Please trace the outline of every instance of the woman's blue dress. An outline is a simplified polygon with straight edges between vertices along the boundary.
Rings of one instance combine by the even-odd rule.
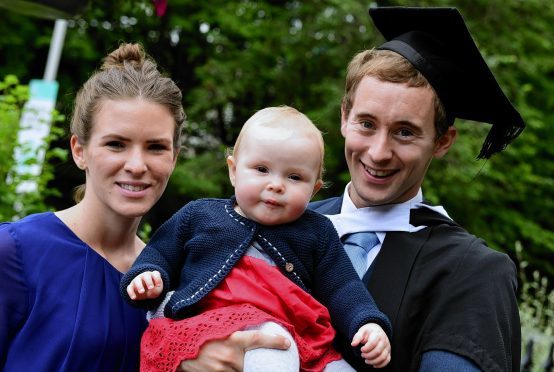
[[[124,303],[119,293],[119,285],[122,274],[80,239],[60,220],[52,213],[42,213],[29,216],[17,222],[0,224],[0,371],[137,371],[141,336],[147,324],[144,310],[135,309]]]

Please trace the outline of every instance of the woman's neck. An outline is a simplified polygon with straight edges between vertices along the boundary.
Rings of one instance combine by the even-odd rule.
[[[113,266],[121,272],[126,272],[130,267],[144,246],[144,243],[137,237],[137,231],[141,217],[128,218],[117,214],[112,211],[101,210],[93,203],[87,203],[86,199],[76,205],[68,209],[56,212],[56,215],[86,244],[109,262]]]

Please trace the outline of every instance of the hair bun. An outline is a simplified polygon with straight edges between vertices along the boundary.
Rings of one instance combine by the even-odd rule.
[[[131,64],[134,68],[140,68],[143,64],[146,58],[146,54],[141,44],[135,43],[124,43],[119,46],[120,47],[109,54],[106,58],[105,58],[100,70],[106,70],[112,68],[123,68],[125,63]]]

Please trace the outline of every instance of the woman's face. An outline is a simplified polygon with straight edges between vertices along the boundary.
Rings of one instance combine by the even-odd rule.
[[[161,105],[138,98],[118,100],[104,100],[95,116],[89,142],[85,145],[80,144],[74,135],[71,140],[71,146],[74,159],[79,168],[84,169],[86,173],[86,190],[83,202],[102,213],[111,213],[125,217],[134,218],[142,216],[151,209],[163,193],[176,162],[177,153],[174,149],[173,138],[175,123],[168,109]]]

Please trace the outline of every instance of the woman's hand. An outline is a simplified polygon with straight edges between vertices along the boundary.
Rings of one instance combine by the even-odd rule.
[[[285,337],[276,335],[271,335],[257,331],[237,331],[230,335],[227,339],[211,341],[203,345],[196,360],[183,361],[177,371],[186,372],[199,372],[210,371],[219,372],[242,371],[245,352],[252,349],[261,348],[270,348],[284,350],[290,348],[290,342]]]

